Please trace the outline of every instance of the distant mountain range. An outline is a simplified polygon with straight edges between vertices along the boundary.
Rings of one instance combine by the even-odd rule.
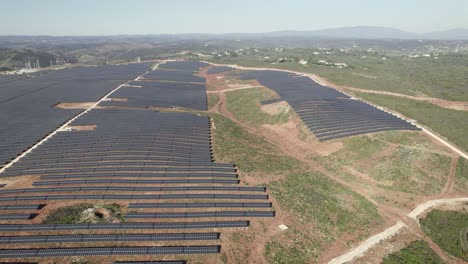
[[[365,39],[415,39],[448,40],[468,40],[468,29],[461,28],[449,30],[421,34],[409,32],[394,28],[367,26],[358,26],[354,27],[346,27],[325,29],[321,30],[305,31],[282,31],[260,34],[267,37],[278,37],[285,36],[304,37],[331,38]]]
[[[305,31],[298,31],[292,30],[261,33],[223,33],[219,34],[205,33],[169,34],[128,35],[89,36],[26,36],[4,36],[0,35],[0,43],[10,42],[13,43],[19,41],[49,41],[72,42],[81,41],[88,42],[119,41],[123,40],[136,41],[155,40],[153,39],[166,40],[194,39],[198,40],[213,39],[251,39],[282,38],[286,37],[293,38],[322,39],[387,39],[414,40],[468,40],[468,28],[460,28],[442,31],[427,33],[413,33],[394,28],[370,26],[356,26],[354,27],[344,27]]]

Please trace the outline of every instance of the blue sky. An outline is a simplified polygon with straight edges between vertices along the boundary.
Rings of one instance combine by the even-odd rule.
[[[462,0],[293,0],[193,0],[23,0],[0,0],[0,35],[101,35],[134,34],[187,33],[267,32],[285,30],[310,30],[337,27],[362,25],[394,27],[413,32],[421,33],[456,28],[468,28],[468,0]]]

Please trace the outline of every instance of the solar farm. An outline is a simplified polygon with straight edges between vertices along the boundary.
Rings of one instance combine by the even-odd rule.
[[[0,175],[1,179],[34,179],[29,183],[17,187],[7,184],[0,191],[0,209],[4,212],[0,217],[0,244],[7,247],[0,250],[0,259],[37,259],[45,257],[84,256],[169,256],[199,254],[217,254],[221,251],[220,237],[223,229],[248,228],[252,218],[275,217],[275,212],[264,187],[243,186],[238,176],[235,164],[219,163],[213,160],[211,141],[211,123],[209,117],[188,113],[165,113],[150,108],[186,108],[205,111],[207,107],[204,78],[194,76],[194,72],[206,64],[195,62],[164,63],[159,69],[149,71],[149,64],[66,69],[35,77],[4,81],[2,85],[2,122],[7,125],[2,131],[1,159],[5,165],[75,116],[81,113],[84,109],[61,109],[53,106],[63,102],[95,102],[120,85],[121,86],[98,105],[70,122],[68,128],[57,132],[12,165],[5,167]],[[125,222],[107,223],[43,224],[40,219],[48,210],[62,203],[103,202],[108,201],[127,206]],[[182,259],[169,263],[186,263]],[[114,98],[127,98],[123,102]],[[21,117],[13,120],[12,115]]]
[[[259,81],[263,85],[275,91],[282,98],[263,102],[265,104],[272,103],[284,100],[290,105],[315,136],[321,141],[329,140],[374,132],[394,130],[420,130],[416,126],[404,120],[354,98],[334,89],[320,85],[308,77],[277,71],[251,71],[237,75],[241,79],[248,80],[254,79]]]
[[[277,217],[273,202],[266,187],[261,184],[250,185],[244,182],[235,163],[220,162],[215,160],[213,144],[215,127],[208,111],[206,76],[199,73],[210,64],[194,61],[168,61],[155,66],[145,63],[113,66],[81,67],[59,70],[22,78],[0,77],[0,121],[4,124],[0,130],[0,184],[0,259],[7,261],[21,260],[35,263],[47,259],[62,259],[68,257],[110,257],[109,263],[191,263],[192,255],[219,255],[223,253],[225,233],[248,229],[253,223]],[[319,85],[308,77],[277,71],[243,71],[239,73],[229,73],[233,67],[210,67],[206,74],[226,73],[241,80],[255,80],[277,93],[280,98],[264,101],[264,105],[282,101],[287,102],[317,139],[323,141],[381,131],[398,130],[419,130],[413,124],[333,89]],[[73,223],[47,222],[48,216],[65,206],[77,206],[81,204],[117,206],[123,211],[111,221],[85,221]],[[68,103],[75,107],[57,107]]]

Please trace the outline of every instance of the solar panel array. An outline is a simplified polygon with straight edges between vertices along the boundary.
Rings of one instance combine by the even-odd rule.
[[[236,75],[243,79],[256,79],[263,85],[272,89],[280,95],[281,99],[287,101],[303,121],[319,140],[322,141],[374,132],[393,130],[420,130],[416,126],[398,117],[381,110],[329,87],[322,86],[307,77],[278,71],[250,71]],[[273,103],[280,100],[276,99],[274,100],[266,101],[263,103]]]
[[[64,102],[92,102],[97,100],[125,81],[133,79],[142,74],[148,69],[149,64],[131,64],[133,65],[88,67],[79,67],[54,71],[34,77],[24,78],[2,82],[0,77],[0,121],[1,125],[0,130],[0,167],[9,161],[83,110],[77,109],[57,109],[52,106]]]
[[[200,67],[206,66],[206,64],[195,62],[170,62],[159,66],[163,69],[157,69],[149,72],[144,75],[137,81],[133,81],[127,86],[123,87],[114,93],[109,101],[102,102],[102,105],[109,106],[148,107],[156,107],[171,108],[175,107],[192,109],[197,110],[207,110],[207,104],[205,78],[193,75],[198,71]],[[119,98],[114,100],[111,98]]]
[[[96,108],[79,117],[70,124],[74,127],[93,125],[95,129],[60,131],[1,173],[0,178],[11,177],[18,179],[31,179],[31,186],[12,187],[8,185],[0,190],[0,211],[16,210],[13,213],[0,214],[0,245],[22,244],[21,249],[0,249],[0,258],[30,258],[72,256],[129,255],[153,255],[204,254],[219,253],[220,245],[195,244],[201,241],[208,243],[219,242],[220,230],[227,228],[247,228],[251,218],[275,217],[265,187],[241,186],[235,164],[214,162],[212,154],[210,119],[206,116],[188,113],[165,113],[144,109],[145,105],[137,103],[137,109]],[[53,208],[63,202],[74,204],[88,203],[95,204],[116,202],[124,206],[125,222],[112,223],[40,224],[33,216],[41,215],[45,208]],[[183,62],[180,67],[175,62],[165,66],[168,71],[183,71],[201,64],[194,62]],[[82,243],[83,247],[63,247],[63,243]],[[125,246],[107,247],[118,242],[125,242]],[[147,98],[159,98],[156,94]],[[138,247],[130,246],[138,242]]]

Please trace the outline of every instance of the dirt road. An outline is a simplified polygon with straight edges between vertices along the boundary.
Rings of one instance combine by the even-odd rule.
[[[286,137],[279,131],[273,132],[251,127],[237,120],[228,110],[226,106],[226,98],[223,92],[228,90],[219,89],[220,100],[213,110],[229,118],[252,134],[260,135],[268,142],[279,147],[286,154],[311,165],[313,168],[322,172],[333,180],[362,195],[377,206],[378,210],[387,217],[388,227],[392,222],[396,224],[374,235],[366,240],[356,247],[342,255],[334,258],[329,263],[343,263],[351,261],[355,258],[361,256],[371,248],[383,241],[397,234],[401,229],[406,227],[410,229],[413,233],[417,233],[419,237],[427,241],[433,250],[446,260],[448,256],[419,229],[419,224],[418,217],[427,210],[439,205],[456,203],[468,201],[468,197],[452,197],[451,190],[453,185],[456,163],[459,157],[456,156],[452,159],[451,170],[447,178],[447,183],[443,193],[436,199],[422,202],[412,211],[408,214],[397,208],[391,208],[376,203],[360,186],[356,186],[351,183],[347,182],[323,169],[320,164],[316,164],[304,157],[309,146],[304,146],[299,142],[291,142],[297,132],[294,128],[288,128],[287,133],[290,137]],[[440,141],[456,153],[465,158],[467,158],[466,154],[439,137],[428,130],[423,129],[428,135]],[[277,70],[279,69],[259,68],[252,68],[233,65],[227,65],[234,68],[249,70]],[[314,76],[307,75],[311,78],[322,85],[329,86]],[[336,244],[333,251],[338,252],[345,249]],[[284,70],[288,72],[305,75],[305,74]]]

